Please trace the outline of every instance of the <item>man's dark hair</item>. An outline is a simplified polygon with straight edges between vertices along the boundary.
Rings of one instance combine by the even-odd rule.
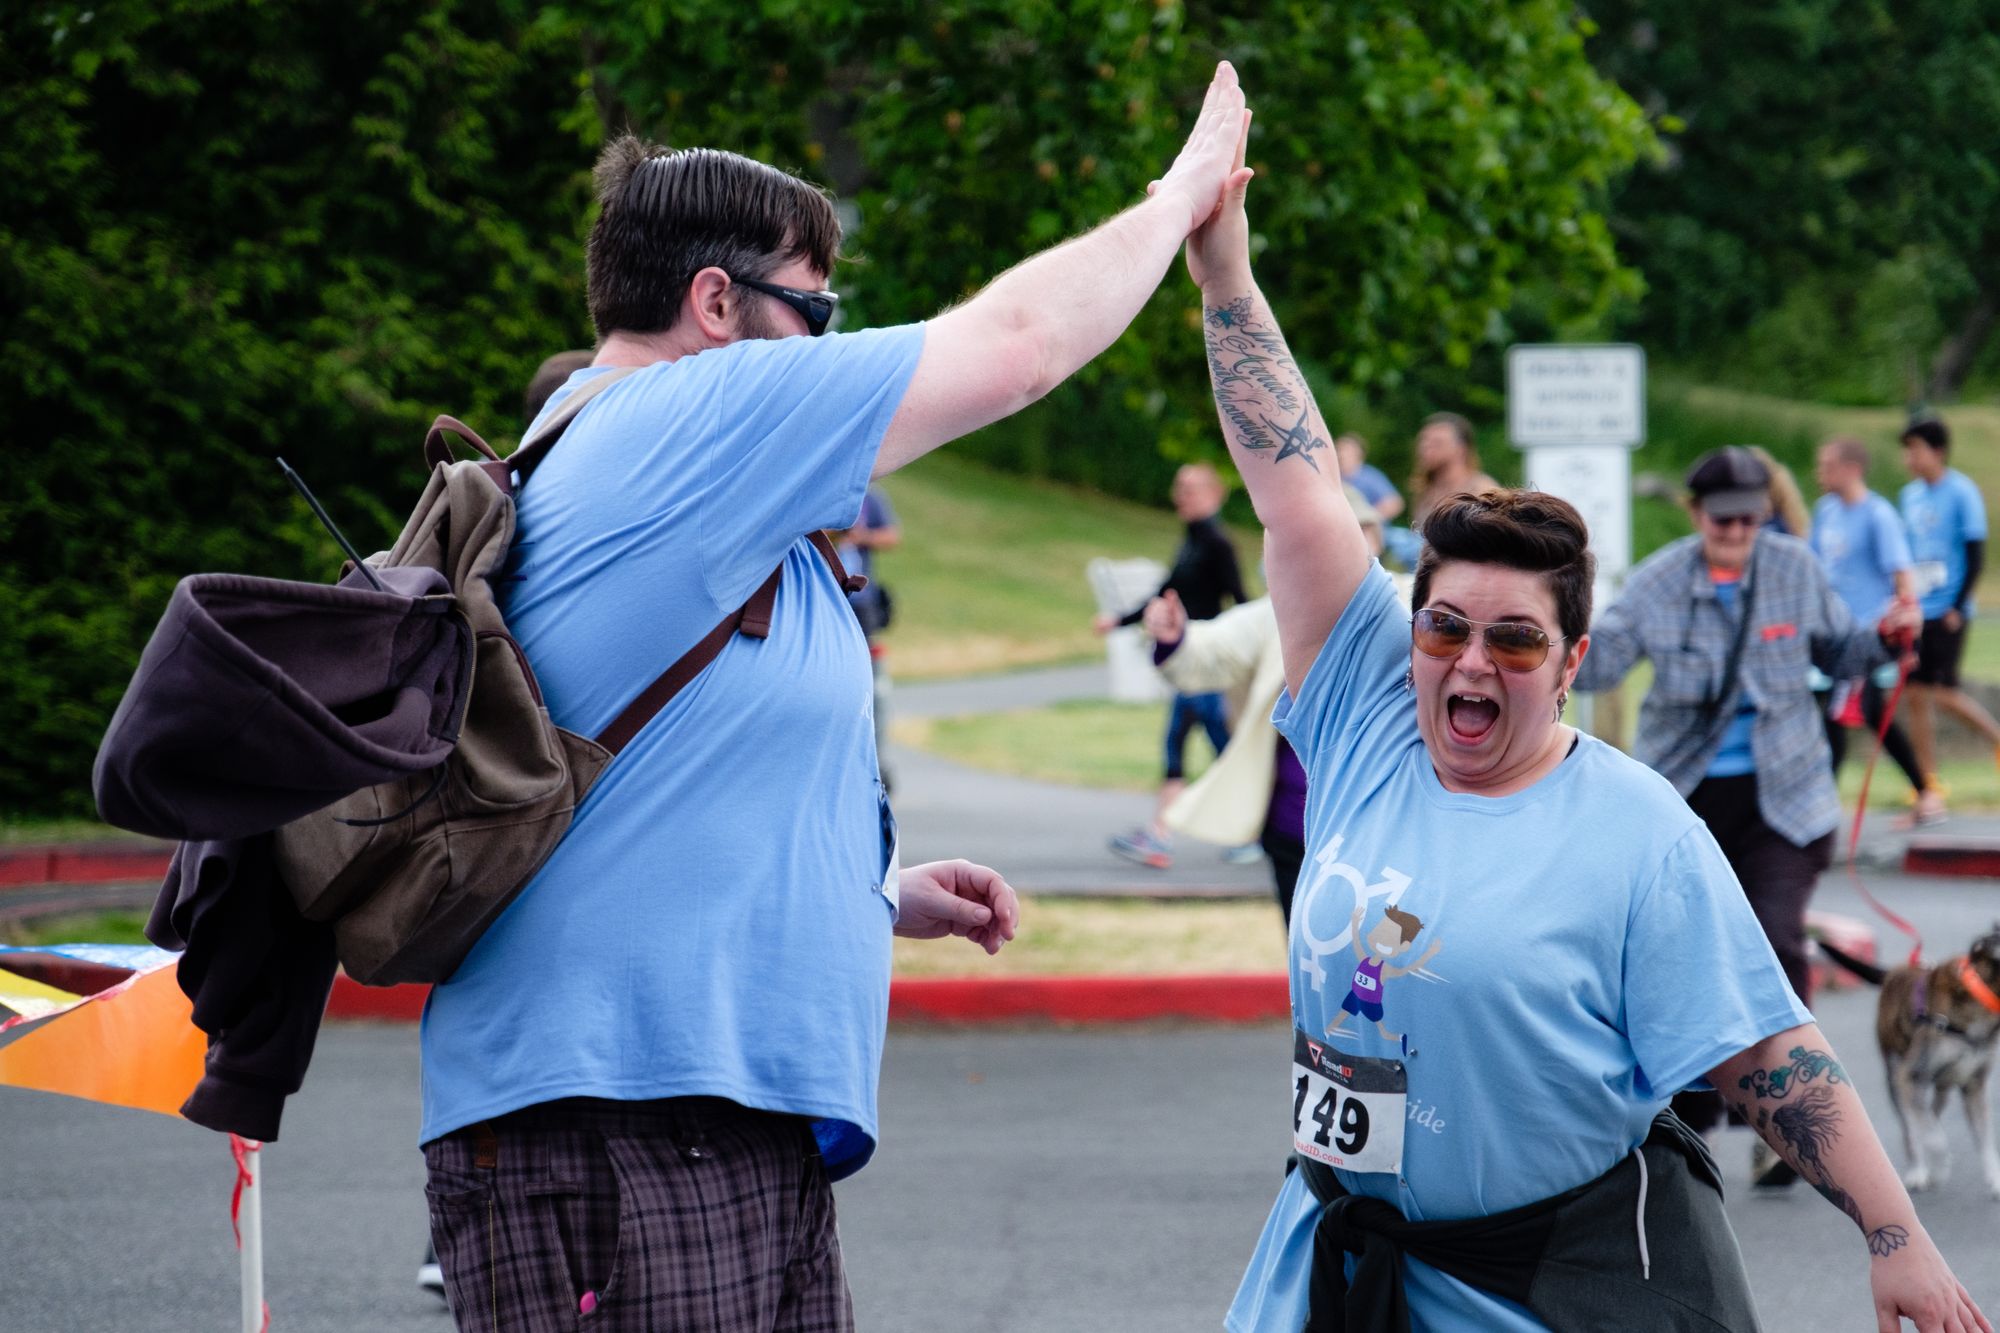
[[[1920,441],[1942,454],[1949,451],[1949,433],[1943,421],[1935,418],[1915,420],[1907,425],[1900,438],[1901,442],[1906,443],[1913,439]]]
[[[606,145],[595,168],[595,186],[601,209],[587,246],[588,304],[600,340],[613,332],[655,334],[673,327],[694,275],[708,267],[720,268],[734,279],[765,280],[787,261],[804,260],[821,274],[830,274],[837,256],[841,227],[825,192],[782,171],[731,152],[704,148],[671,150],[627,134]]]
[[[1427,605],[1431,578],[1442,564],[1453,561],[1499,565],[1544,574],[1554,598],[1562,637],[1572,644],[1589,631],[1595,561],[1588,547],[1588,527],[1574,506],[1552,494],[1530,490],[1496,489],[1476,495],[1462,494],[1443,500],[1427,517],[1423,531],[1426,544],[1415,568],[1412,605],[1420,609]]]
[[[594,352],[588,348],[555,353],[543,361],[528,384],[524,397],[524,422],[530,424],[538,417],[552,394],[565,383],[574,372],[590,365],[594,358]]]

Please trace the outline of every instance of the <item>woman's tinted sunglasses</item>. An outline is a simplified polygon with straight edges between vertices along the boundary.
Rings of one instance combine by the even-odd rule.
[[[816,337],[825,332],[839,302],[838,294],[830,290],[810,292],[761,281],[733,278],[736,284],[771,296],[797,312],[806,324],[809,335]]]
[[[1507,622],[1480,622],[1435,608],[1418,610],[1412,617],[1412,642],[1418,651],[1435,658],[1453,658],[1464,649],[1474,628],[1482,629],[1486,654],[1499,669],[1520,673],[1534,671],[1546,661],[1553,641],[1544,631],[1530,624]]]

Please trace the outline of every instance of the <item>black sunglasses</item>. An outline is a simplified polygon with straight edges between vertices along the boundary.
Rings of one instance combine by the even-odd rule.
[[[840,299],[837,293],[830,290],[808,292],[776,284],[753,280],[731,278],[739,285],[768,295],[780,301],[798,313],[806,323],[809,335],[816,337],[825,332]]]
[[[1423,608],[1412,616],[1412,641],[1417,650],[1433,658],[1451,658],[1462,652],[1475,628],[1480,628],[1488,657],[1500,669],[1518,673],[1533,671],[1546,661],[1552,645],[1552,637],[1536,626],[1513,622],[1481,622],[1434,608]]]

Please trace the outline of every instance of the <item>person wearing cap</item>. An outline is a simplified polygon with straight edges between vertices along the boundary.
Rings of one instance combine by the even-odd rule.
[[[1770,513],[1769,472],[1746,447],[1729,446],[1701,456],[1685,477],[1696,532],[1659,550],[1633,570],[1620,597],[1592,622],[1592,647],[1574,685],[1589,692],[1614,689],[1642,657],[1653,663],[1654,680],[1641,706],[1635,755],[1669,780],[1714,833],[1799,998],[1811,1001],[1804,916],[1819,873],[1829,864],[1840,809],[1824,727],[1808,680],[1810,666],[1837,680],[1862,676],[1894,656],[1896,644],[1918,627],[1915,607],[1898,601],[1875,624],[1857,624],[1807,543],[1763,527]],[[1704,1092],[1676,1105],[1696,1129],[1708,1128],[1720,1115],[1720,1099]],[[1777,1163],[1769,1169],[1774,1184],[1785,1170]]]

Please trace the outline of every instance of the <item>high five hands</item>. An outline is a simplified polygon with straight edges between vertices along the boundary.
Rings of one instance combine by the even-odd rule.
[[[1243,164],[1251,115],[1233,66],[1227,61],[1219,62],[1199,114],[1182,150],[1165,174],[1147,186],[1147,195],[1182,199],[1187,203],[1190,238],[1190,269],[1194,268],[1193,235],[1219,219],[1232,196],[1240,216],[1243,193],[1252,174]]]

